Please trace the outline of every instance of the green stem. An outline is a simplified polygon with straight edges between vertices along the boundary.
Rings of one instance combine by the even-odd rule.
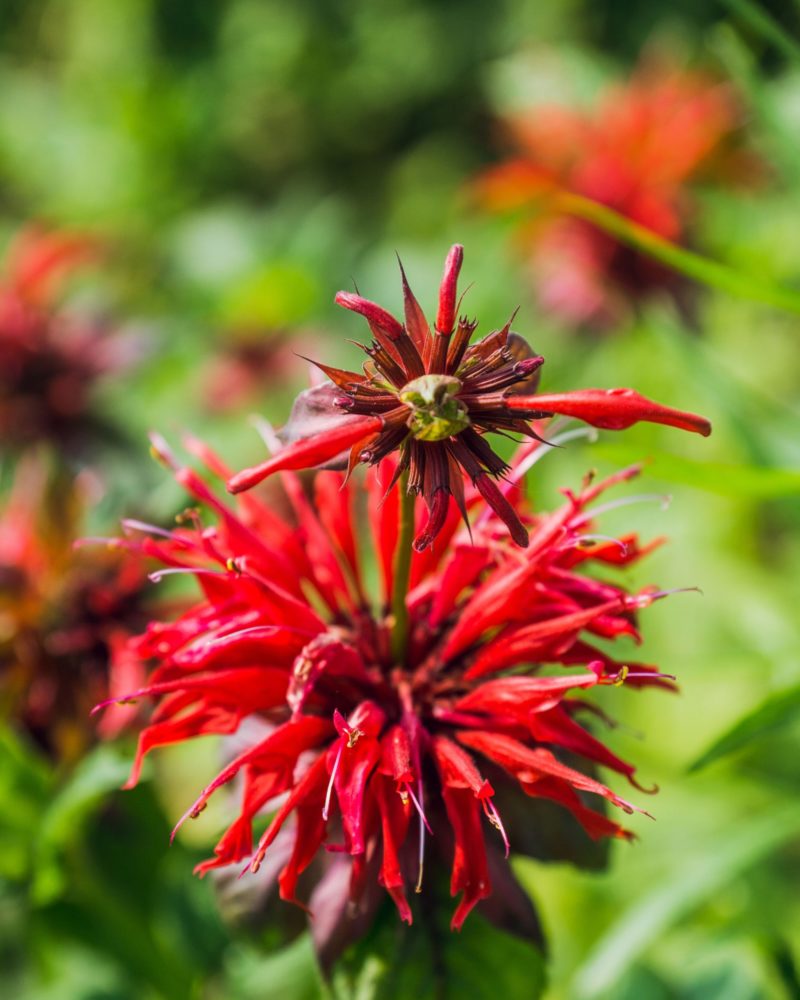
[[[676,245],[600,203],[576,194],[564,192],[557,196],[556,207],[563,212],[589,222],[628,245],[659,261],[668,267],[699,282],[737,296],[800,314],[800,293],[767,283],[737,270]]]
[[[750,0],[722,0],[723,6],[727,7],[735,14],[739,15],[747,25],[782,52],[788,58],[800,62],[800,45],[780,24],[769,12]]]
[[[414,533],[415,496],[408,493],[408,470],[401,475],[398,485],[400,499],[399,518],[399,537],[395,556],[393,576],[392,607],[393,623],[391,635],[391,651],[394,663],[398,665],[404,664],[408,641],[408,612],[406,604],[410,575],[413,537]]]

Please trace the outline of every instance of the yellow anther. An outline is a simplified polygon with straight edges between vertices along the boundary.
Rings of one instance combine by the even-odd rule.
[[[362,731],[357,728],[353,728],[346,732],[347,738],[347,748],[354,748],[359,738],[364,735]]]
[[[623,665],[620,670],[617,676],[614,680],[614,686],[622,686],[627,678],[629,672],[629,668],[627,665]]]

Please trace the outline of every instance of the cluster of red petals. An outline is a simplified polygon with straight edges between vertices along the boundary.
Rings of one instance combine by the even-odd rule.
[[[413,553],[408,596],[409,636],[405,661],[395,662],[390,649],[392,570],[397,542],[398,494],[384,495],[397,466],[391,457],[368,471],[363,486],[335,471],[317,472],[310,495],[293,471],[280,474],[288,505],[286,517],[254,493],[242,494],[231,507],[195,470],[180,464],[161,441],[156,448],[197,504],[172,531],[139,525],[122,543],[165,566],[155,576],[193,574],[202,598],[174,620],[154,622],[128,648],[154,667],[146,685],[127,696],[155,700],[152,718],[141,734],[129,785],[137,783],[144,758],[153,748],[241,730],[238,754],[191,803],[181,821],[198,815],[216,790],[237,779],[239,810],[200,872],[236,864],[255,873],[263,863],[276,874],[281,897],[315,909],[329,894],[324,865],[348,863],[351,910],[370,905],[379,884],[391,895],[402,918],[410,923],[409,887],[424,891],[423,856],[435,852],[451,866],[451,894],[460,896],[451,925],[458,929],[473,906],[492,892],[492,874],[515,844],[515,830],[494,802],[498,792],[549,799],[568,809],[592,838],[632,836],[591,803],[604,800],[629,813],[634,807],[599,781],[562,761],[564,751],[635,781],[634,768],[606,748],[582,723],[588,691],[600,684],[670,685],[652,666],[617,662],[594,641],[638,636],[637,613],[661,595],[652,589],[630,594],[617,583],[601,579],[647,552],[632,534],[617,540],[594,534],[589,507],[601,493],[637,474],[632,467],[602,482],[588,481],[551,514],[531,514],[516,483],[538,454],[538,442],[522,445],[501,490],[531,534],[527,550],[511,544],[499,517],[467,482],[464,501],[472,516],[472,539],[463,530],[456,502],[449,504],[440,547]],[[379,607],[370,603],[358,550],[356,525],[368,521],[378,559],[382,593]],[[193,439],[186,444],[216,478],[230,475],[220,459]],[[298,880],[313,865],[319,881],[310,890]]]
[[[535,202],[544,207],[552,192],[567,191],[599,202],[669,241],[685,242],[691,216],[690,186],[707,177],[721,183],[752,180],[763,172],[759,162],[737,141],[743,114],[731,88],[703,74],[679,70],[658,61],[644,63],[627,84],[610,88],[592,110],[544,106],[508,122],[511,140],[519,155],[488,171],[479,181],[479,191],[488,207],[500,211],[523,209]],[[584,220],[558,217],[524,223],[519,236],[532,253],[533,272],[543,304],[572,323],[608,326],[627,313],[631,302],[660,289],[677,295],[682,291],[675,276],[658,264],[620,244]]]
[[[486,433],[538,438],[531,422],[555,414],[572,416],[598,428],[620,430],[644,420],[707,435],[711,427],[705,418],[657,404],[631,389],[587,389],[565,393],[533,394],[543,360],[507,325],[470,344],[478,323],[458,316],[457,283],[463,260],[463,247],[454,245],[446,258],[434,326],[430,326],[403,273],[404,324],[380,306],[355,294],[338,292],[337,303],[364,316],[375,340],[364,349],[371,359],[360,373],[319,365],[332,382],[302,394],[287,429],[290,442],[268,461],[239,472],[227,482],[232,493],[244,492],[274,473],[336,463],[351,470],[359,462],[374,466],[390,454],[399,454],[397,468],[386,489],[391,489],[403,473],[408,473],[408,493],[423,495],[429,518],[418,534],[414,546],[421,552],[443,531],[452,497],[467,522],[464,488],[464,474],[504,524],[518,546],[527,546],[528,531],[495,481],[509,472],[507,464],[486,441]]]
[[[126,649],[128,637],[147,623],[146,604],[150,595],[144,564],[128,555],[95,546],[73,550],[73,539],[83,508],[79,489],[51,480],[45,465],[29,454],[20,461],[10,493],[0,509],[0,677],[5,711],[15,724],[52,757],[67,763],[75,761],[97,735],[89,722],[89,712],[97,700],[129,689],[144,679],[143,664]],[[134,711],[116,706],[102,721],[101,735],[112,736],[131,721]]]
[[[32,227],[22,230],[8,247],[0,276],[0,439],[5,447],[25,445],[44,439],[73,445],[82,437],[101,430],[91,412],[91,392],[99,377],[124,366],[130,359],[130,346],[87,317],[63,309],[59,301],[65,281],[97,256],[97,246],[85,237],[68,233],[50,232]]]

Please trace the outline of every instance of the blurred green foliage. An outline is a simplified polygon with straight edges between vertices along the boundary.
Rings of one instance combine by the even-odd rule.
[[[628,70],[652,38],[732,77],[750,111],[750,134],[775,173],[758,193],[703,193],[695,227],[702,251],[760,285],[800,289],[800,230],[797,225],[800,65],[791,55],[800,37],[797,5],[590,0],[560,2],[453,0],[295,0],[6,0],[0,7],[0,219],[6,235],[31,218],[96,232],[110,248],[105,265],[82,292],[87,301],[147,333],[150,357],[137,372],[103,388],[100,403],[125,434],[129,451],[103,458],[104,490],[91,524],[109,533],[121,513],[168,520],[183,502],[178,490],[148,460],[144,434],[153,426],[174,438],[189,427],[237,466],[262,453],[245,415],[254,408],[279,424],[307,374],[301,360],[239,407],[223,413],[208,408],[206,366],[244,332],[264,340],[291,329],[299,353],[352,361],[345,339],[362,333],[331,301],[335,290],[353,283],[389,308],[401,302],[394,250],[400,253],[420,301],[432,303],[443,253],[455,238],[466,244],[467,308],[490,329],[521,304],[517,326],[547,358],[545,386],[623,385],[709,415],[716,429],[710,441],[681,440],[653,426],[557,452],[537,467],[533,496],[544,507],[591,465],[605,471],[648,458],[644,489],[673,495],[670,513],[644,506],[611,512],[603,530],[629,529],[672,538],[635,572],[636,582],[703,588],[659,604],[645,617],[646,659],[678,674],[683,694],[604,692],[604,704],[621,722],[614,745],[662,787],[635,848],[617,847],[605,872],[519,859],[517,871],[537,903],[549,942],[551,999],[783,1000],[800,995],[800,857],[798,687],[800,387],[797,316],[717,290],[702,295],[698,336],[665,303],[654,303],[630,327],[603,338],[575,337],[539,315],[504,224],[478,215],[464,192],[476,171],[503,153],[497,120],[507,110],[568,93],[594,94],[605,79]],[[192,863],[207,853],[220,820],[214,808],[169,848],[169,827],[213,770],[214,755],[167,751],[142,789],[119,793],[131,747],[99,747],[69,775],[53,769],[19,734],[4,729],[0,743],[0,996],[18,998],[313,998],[324,994],[306,937],[279,951],[263,936],[222,922],[211,885],[191,878]],[[483,969],[470,949],[486,930],[477,919],[444,949],[463,995],[539,996],[542,968],[503,942]],[[429,996],[413,965],[393,970],[386,928],[377,926],[369,958],[334,985],[344,997]]]

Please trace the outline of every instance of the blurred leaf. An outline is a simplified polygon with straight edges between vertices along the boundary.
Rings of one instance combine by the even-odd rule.
[[[312,276],[302,268],[289,262],[276,261],[263,268],[234,285],[228,290],[221,307],[221,321],[225,326],[248,327],[281,328],[306,319],[319,295],[318,287]]]
[[[322,987],[309,935],[305,934],[295,942],[273,953],[264,955],[251,948],[238,947],[228,960],[226,980],[236,1000],[261,1000],[267,996],[284,997],[288,1000],[318,1000],[322,994]]]
[[[774,694],[751,712],[740,719],[721,736],[698,758],[689,767],[690,772],[698,771],[714,761],[746,745],[758,737],[797,719],[800,708],[800,684]]]
[[[332,987],[335,1000],[460,1000],[465,997],[475,1000],[534,1000],[542,995],[545,985],[545,963],[541,951],[533,945],[496,929],[476,912],[469,914],[461,932],[452,932],[449,925],[454,902],[428,885],[417,901],[414,924],[410,927],[400,922],[392,904],[385,905],[368,934],[354,946],[334,969]]]
[[[592,223],[615,238],[689,278],[733,295],[800,314],[800,293],[762,281],[727,265],[715,261],[676,245],[602,204],[569,192],[558,194],[557,207],[564,212]]]
[[[669,482],[684,484],[717,494],[762,499],[768,499],[800,495],[800,470],[761,467],[690,460],[678,455],[660,451],[649,454],[646,468],[653,477]],[[625,465],[641,461],[641,447],[633,445],[601,443],[593,446],[592,453],[613,462]]]
[[[790,59],[800,62],[800,44],[792,38],[774,17],[760,5],[750,0],[722,0],[723,4],[736,14],[752,28]]]
[[[795,1000],[800,997],[800,974],[790,947],[787,941],[783,939],[768,943],[767,952],[785,988],[787,996]]]
[[[800,834],[800,803],[772,808],[767,814],[730,826],[712,842],[701,845],[694,860],[683,858],[680,868],[673,868],[667,880],[634,903],[600,939],[574,977],[574,995],[583,999],[598,997],[613,987],[638,957],[676,922],[713,897],[716,892],[740,873],[770,854],[786,841]]]
[[[0,875],[15,881],[25,878],[30,866],[31,829],[35,829],[51,793],[53,777],[43,758],[8,728],[0,726],[0,803],[4,804],[0,812]]]
[[[34,847],[35,857],[35,869],[31,895],[36,903],[44,903],[58,895],[65,885],[66,877],[61,868],[60,855],[69,844],[79,837],[86,821],[111,790],[118,789],[125,780],[129,769],[127,762],[120,759],[110,747],[101,745],[84,759],[69,780],[57,793],[37,825]]]

